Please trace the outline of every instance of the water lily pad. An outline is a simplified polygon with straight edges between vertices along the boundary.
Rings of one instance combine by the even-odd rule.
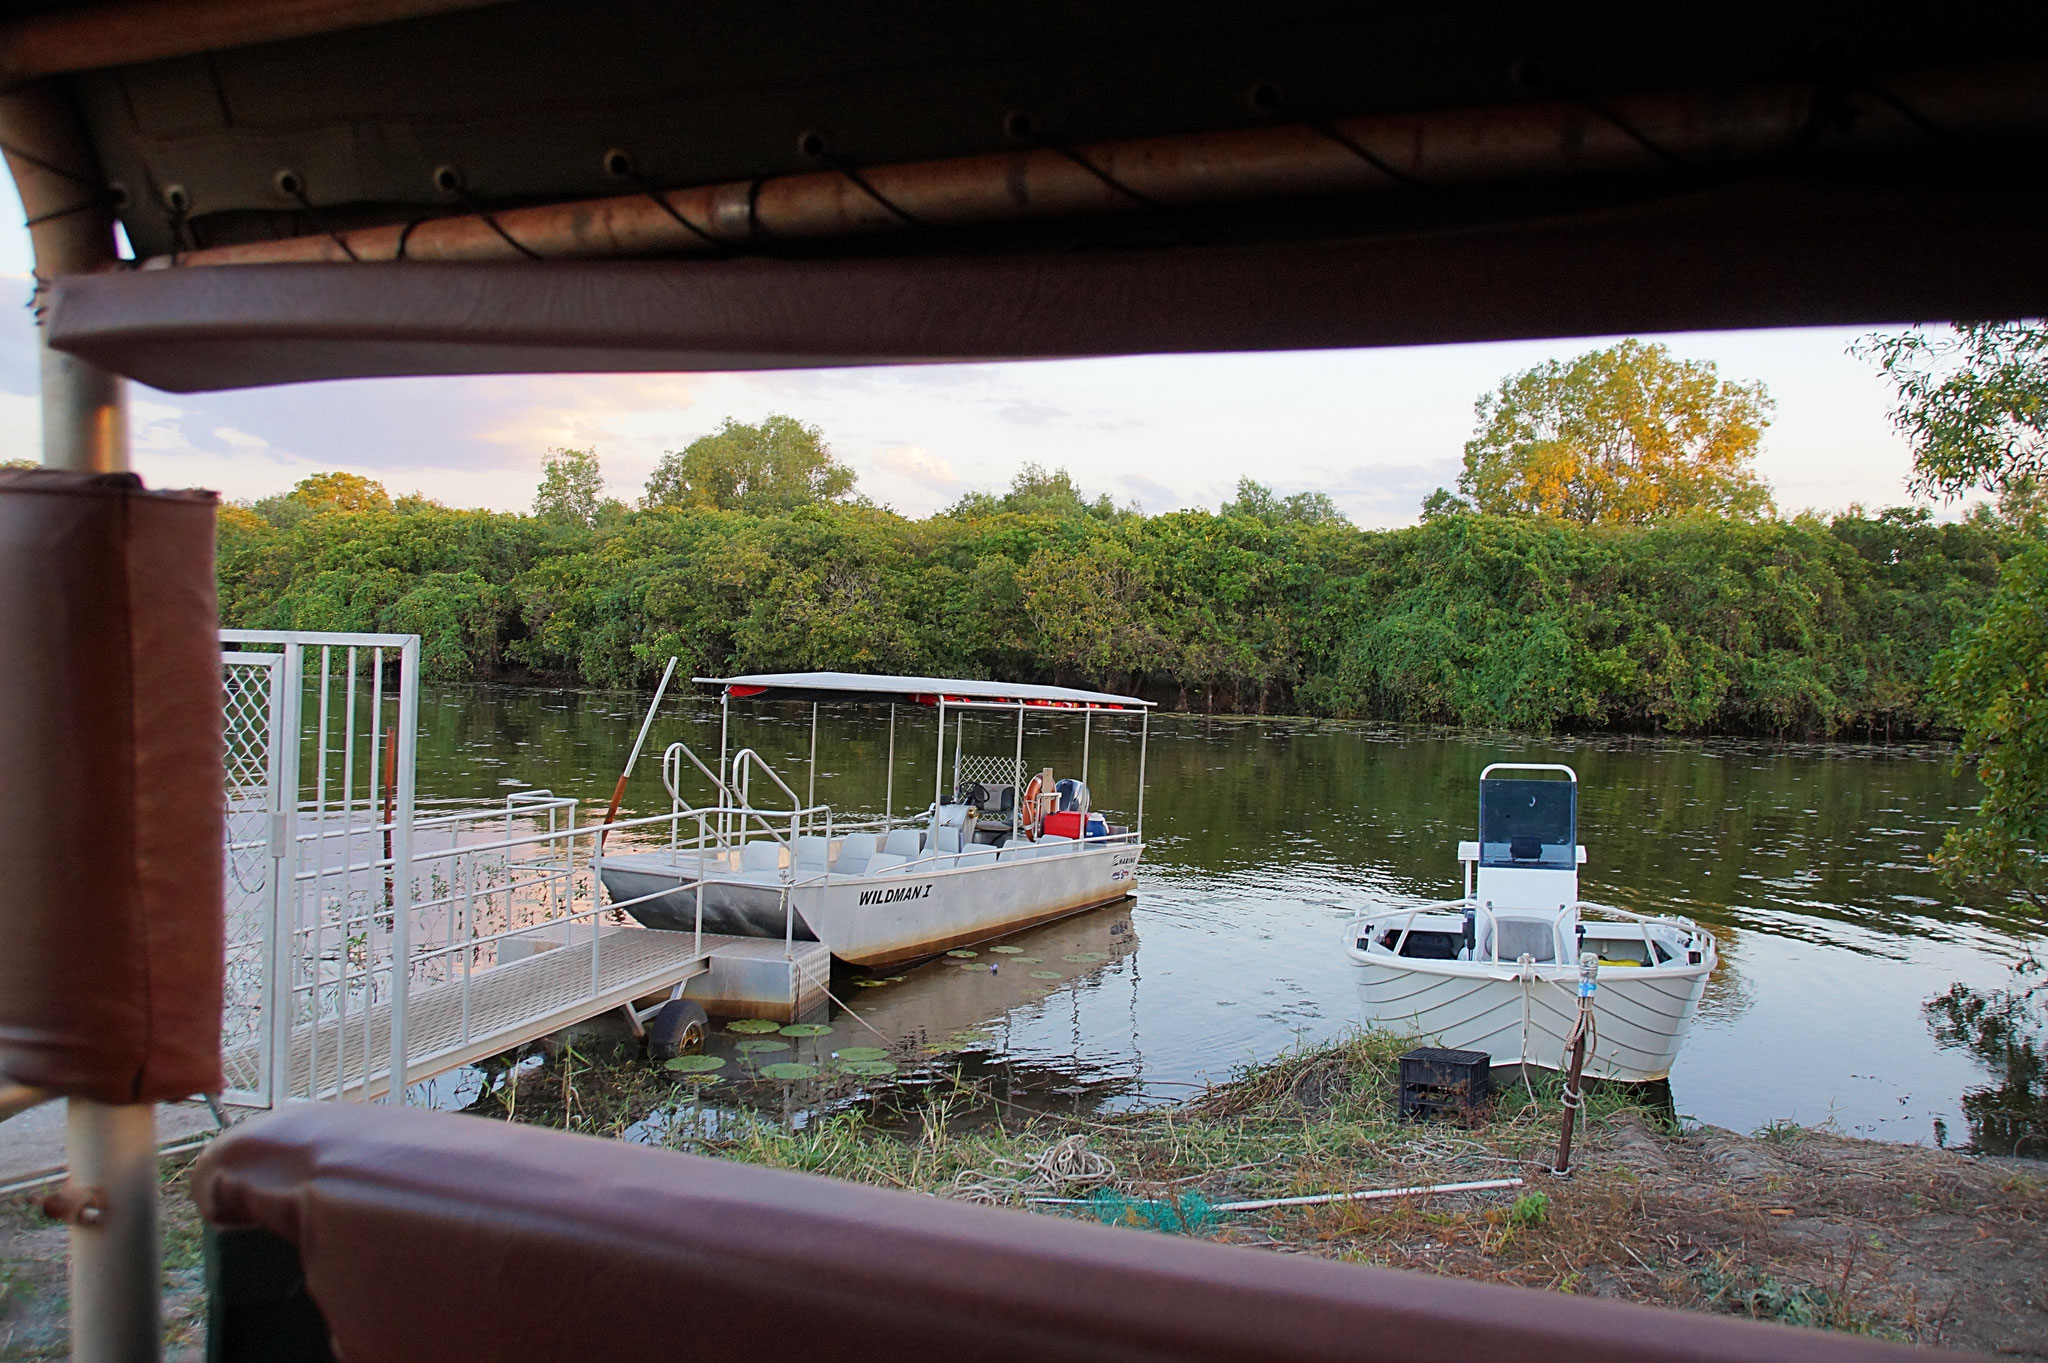
[[[779,1081],[793,1081],[814,1078],[819,1072],[817,1067],[809,1064],[790,1062],[782,1062],[763,1066],[760,1071],[764,1077]]]
[[[951,1034],[951,1040],[968,1043],[983,1042],[993,1040],[993,1035],[985,1031],[970,1029],[962,1029]]]
[[[1028,973],[1032,979],[1055,980],[1063,978],[1059,972],[1046,970],[1035,970]]]
[[[780,1024],[768,1019],[741,1019],[729,1023],[726,1030],[733,1033],[747,1034],[756,1033],[770,1033],[778,1031]]]
[[[992,953],[1010,955],[1023,954],[1024,948],[1010,945],[998,945],[990,948]]]
[[[1037,964],[1041,962],[1042,958],[1026,954],[1028,955],[1019,955],[1013,958],[1013,963],[1018,964]]]
[[[856,1063],[882,1060],[888,1057],[889,1053],[885,1048],[870,1046],[848,1046],[835,1053],[842,1062]]]
[[[963,971],[988,973],[989,967],[979,962],[960,962],[957,967]]]
[[[674,1057],[666,1061],[663,1066],[668,1071],[685,1074],[704,1074],[721,1069],[725,1066],[726,1061],[723,1057],[703,1054],[692,1054]]]
[[[896,1075],[897,1067],[893,1062],[886,1060],[864,1060],[841,1063],[840,1069],[847,1074],[865,1077],[886,1077]]]
[[[979,955],[977,951],[965,949],[954,949],[946,952],[946,956],[957,958],[973,958]]]
[[[755,1054],[790,1050],[789,1042],[776,1039],[755,1037],[737,1043],[735,1049],[743,1054]]]
[[[1109,959],[1108,953],[1092,951],[1064,956],[1062,959],[1069,962],[1082,963],[1091,963],[1103,961]]]
[[[880,987],[892,981],[882,979],[862,979],[854,982],[857,987],[868,988]]]
[[[781,1035],[796,1037],[816,1037],[830,1034],[834,1030],[830,1025],[814,1023],[800,1023],[782,1026],[779,1030]]]

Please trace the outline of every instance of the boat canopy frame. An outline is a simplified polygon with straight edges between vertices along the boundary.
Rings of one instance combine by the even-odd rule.
[[[1011,837],[1021,833],[1025,821],[1022,806],[1024,725],[1027,714],[1080,714],[1083,724],[1082,785],[1087,786],[1094,716],[1098,713],[1138,717],[1140,745],[1136,798],[1131,830],[1136,842],[1142,846],[1150,713],[1157,703],[1140,697],[1054,686],[967,679],[819,671],[730,677],[692,677],[695,684],[719,687],[720,707],[719,773],[728,768],[730,705],[735,700],[810,703],[811,709],[805,805],[815,807],[817,736],[821,704],[887,704],[889,708],[888,753],[886,764],[884,826],[894,824],[895,730],[897,707],[907,704],[931,707],[936,712],[937,731],[932,816],[935,823],[946,800],[946,725],[949,709],[963,720],[966,710],[1009,711],[1016,713],[1014,770],[1018,787],[1011,808]],[[962,735],[956,724],[953,770],[957,787]]]

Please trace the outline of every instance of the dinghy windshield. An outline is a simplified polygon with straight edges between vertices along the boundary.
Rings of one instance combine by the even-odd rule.
[[[1480,780],[1480,851],[1482,866],[1575,866],[1577,857],[1575,780],[1495,777]]]

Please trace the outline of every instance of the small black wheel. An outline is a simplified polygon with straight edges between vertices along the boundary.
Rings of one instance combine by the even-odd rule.
[[[658,1063],[701,1048],[708,1033],[708,1017],[701,1005],[691,1000],[673,999],[663,1005],[646,1026],[646,1041],[649,1058]]]

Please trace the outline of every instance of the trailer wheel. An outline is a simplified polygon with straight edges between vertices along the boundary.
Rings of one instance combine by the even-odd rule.
[[[673,999],[663,1005],[646,1026],[646,1039],[649,1058],[655,1061],[666,1061],[687,1052],[701,1049],[708,1033],[708,1017],[701,1005],[691,1000]]]

